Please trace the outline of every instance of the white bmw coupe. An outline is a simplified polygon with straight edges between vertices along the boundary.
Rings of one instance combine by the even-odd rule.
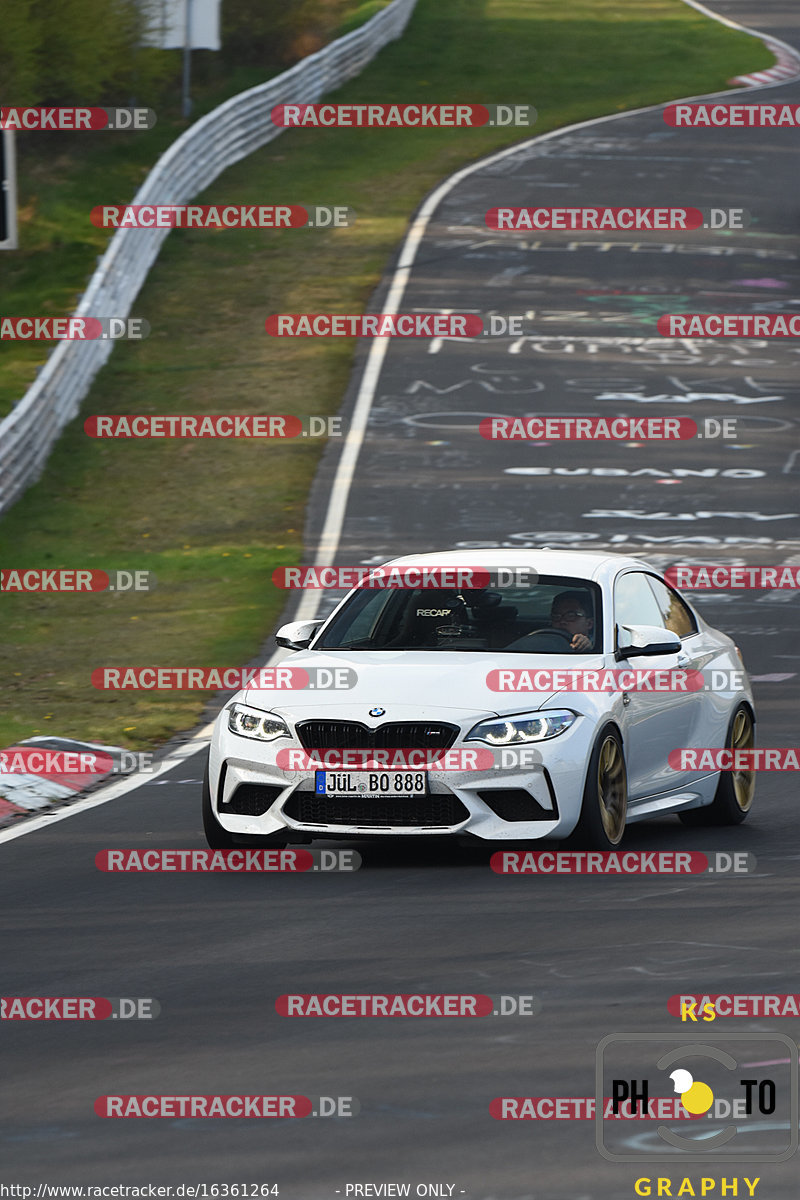
[[[346,681],[347,690],[245,688],[229,702],[215,723],[203,791],[203,818],[207,842],[214,848],[364,837],[465,835],[491,842],[573,837],[573,843],[603,850],[619,845],[627,823],[674,813],[687,825],[740,823],[750,810],[754,789],[753,771],[720,769],[719,750],[753,748],[755,716],[751,688],[737,647],[646,563],[627,557],[576,552],[485,550],[406,556],[374,570],[402,575],[403,586],[376,586],[373,579],[351,590],[325,621],[294,622],[277,633],[278,645],[293,652],[283,663],[316,679]]]

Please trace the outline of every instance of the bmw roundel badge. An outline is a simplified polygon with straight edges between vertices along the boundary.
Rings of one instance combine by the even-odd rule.
[[[385,715],[386,709],[379,707],[375,707],[370,709],[368,714],[370,717],[377,718]]]

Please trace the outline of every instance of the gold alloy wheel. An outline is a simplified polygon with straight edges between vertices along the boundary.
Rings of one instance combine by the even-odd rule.
[[[627,801],[627,790],[625,766],[621,747],[614,737],[608,735],[602,745],[599,755],[597,773],[597,793],[603,829],[608,840],[613,846],[620,842],[625,828]]]
[[[731,730],[730,747],[734,751],[742,749],[749,750],[754,747],[754,725],[751,715],[746,709],[742,708],[736,712]],[[732,786],[735,801],[740,811],[744,813],[748,812],[751,806],[755,789],[755,771],[739,770],[732,772]]]

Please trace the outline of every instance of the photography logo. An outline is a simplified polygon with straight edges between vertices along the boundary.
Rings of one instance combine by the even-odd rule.
[[[670,1077],[674,1084],[674,1091],[681,1095],[681,1102],[685,1110],[693,1115],[701,1115],[706,1112],[712,1107],[714,1100],[714,1093],[707,1084],[700,1082],[695,1082],[690,1072],[684,1069],[679,1069],[671,1073]]]
[[[779,1033],[716,1033],[713,1046],[699,1033],[682,1030],[678,1036],[651,1034],[610,1034],[599,1043],[596,1056],[596,1145],[602,1156],[612,1162],[669,1161],[688,1159],[707,1161],[780,1162],[792,1156],[798,1148],[798,1043]],[[658,1120],[668,1095],[680,1097],[679,1119]]]

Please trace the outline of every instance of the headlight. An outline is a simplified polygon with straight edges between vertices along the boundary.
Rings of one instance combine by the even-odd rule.
[[[271,741],[281,737],[291,737],[290,732],[285,722],[274,714],[268,713],[239,704],[234,704],[229,708],[228,727],[231,732],[241,736],[263,741]]]
[[[576,714],[567,710],[556,710],[546,712],[495,719],[482,722],[472,729],[465,740],[480,740],[494,746],[503,746],[541,741],[558,736],[570,727],[576,719]]]

